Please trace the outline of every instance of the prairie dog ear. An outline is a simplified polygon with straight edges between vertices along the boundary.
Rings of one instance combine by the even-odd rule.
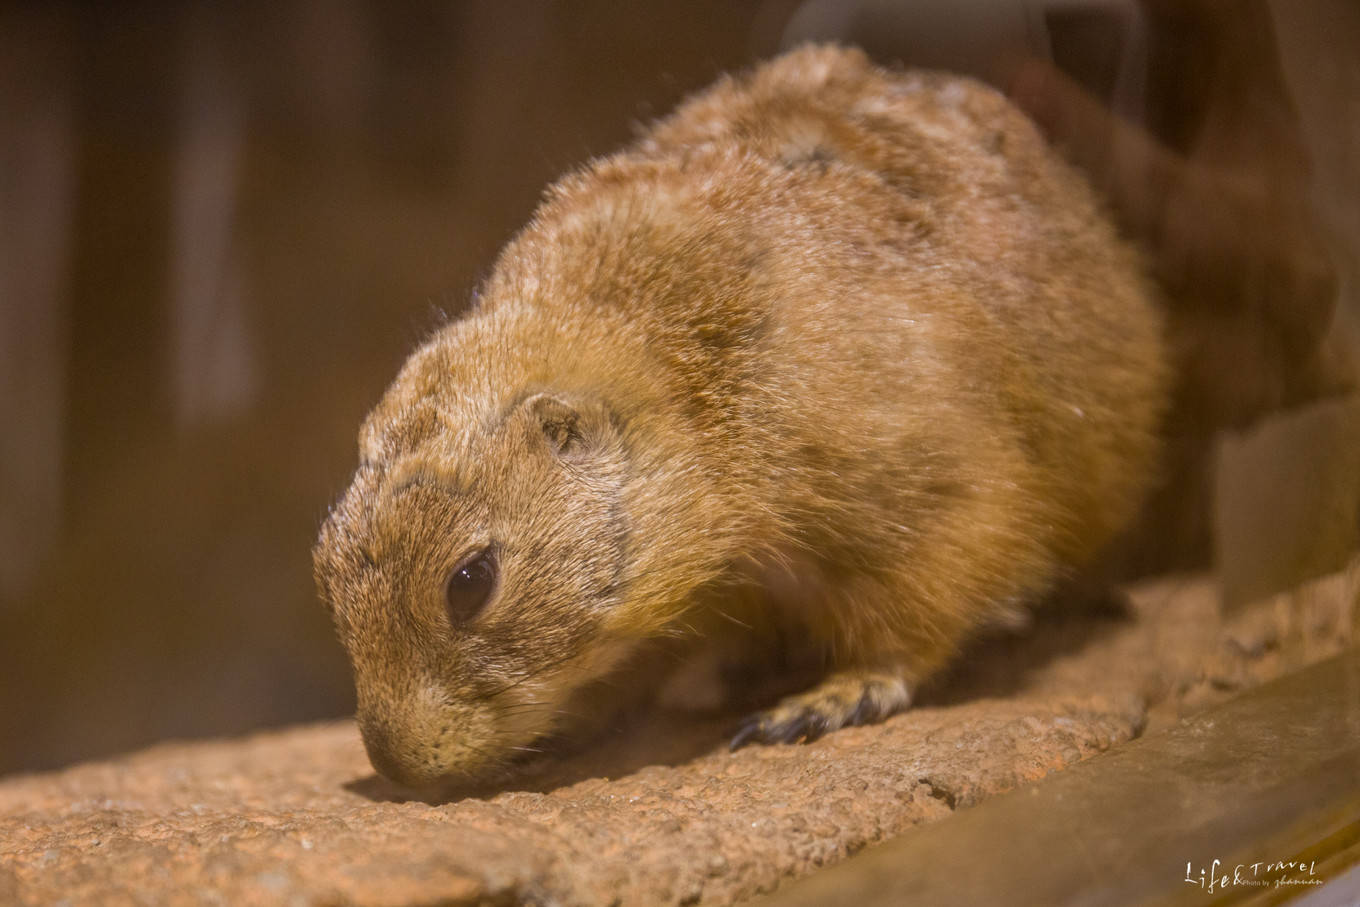
[[[609,427],[608,416],[601,405],[592,403],[576,404],[554,394],[540,393],[527,399],[524,404],[525,409],[536,422],[554,453],[566,460],[577,460],[589,456],[604,444]]]

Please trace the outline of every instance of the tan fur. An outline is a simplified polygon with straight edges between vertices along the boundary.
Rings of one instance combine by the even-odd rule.
[[[694,97],[625,152],[597,161],[555,185],[529,225],[505,248],[474,309],[416,350],[360,432],[361,468],[324,526],[315,553],[318,582],[355,667],[361,727],[377,768],[412,785],[484,772],[555,726],[569,694],[613,669],[641,640],[676,631],[724,579],[759,582],[825,639],[838,670],[825,685],[758,718],[745,735],[765,740],[805,737],[904,708],[914,686],[948,660],[971,629],[1035,598],[1090,557],[1131,518],[1152,469],[1165,382],[1159,320],[1137,256],[1118,239],[1082,178],[1047,149],[1033,126],[993,90],[960,77],[876,69],[856,50],[807,47]],[[485,611],[465,626],[452,626],[444,611],[443,584],[462,557],[493,541],[500,552],[500,585]]]

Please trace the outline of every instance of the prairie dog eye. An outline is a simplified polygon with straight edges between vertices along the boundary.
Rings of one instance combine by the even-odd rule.
[[[453,569],[446,584],[445,594],[447,610],[450,621],[456,627],[476,617],[486,605],[497,585],[498,572],[493,548],[489,548],[472,556]]]

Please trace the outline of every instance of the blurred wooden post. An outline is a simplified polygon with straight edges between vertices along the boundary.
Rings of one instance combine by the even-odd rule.
[[[178,24],[173,6],[152,11],[137,4],[88,7],[76,39],[79,88],[78,139],[71,294],[68,425],[66,459],[67,515],[75,519],[112,466],[152,445],[165,443],[172,417],[167,362],[168,305],[167,294],[171,175],[169,154]]]
[[[63,9],[0,9],[0,428],[0,565],[0,610],[20,600],[55,547],[61,524],[62,500],[63,411],[66,394],[66,338],[68,315],[65,296],[73,178],[72,75],[69,42],[73,24]]]

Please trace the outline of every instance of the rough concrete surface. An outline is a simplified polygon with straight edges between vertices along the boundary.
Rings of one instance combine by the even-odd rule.
[[[981,642],[914,709],[879,726],[841,730],[812,744],[725,750],[733,716],[690,717],[662,712],[634,722],[593,749],[541,759],[511,781],[435,804],[409,799],[373,775],[351,722],[301,727],[232,741],[164,744],[124,758],[0,781],[0,904],[448,904],[481,903],[642,904],[731,903],[766,891],[907,829],[1056,771],[1247,687],[1340,650],[1355,636],[1357,569],[1220,618],[1213,585],[1202,579],[1162,581],[1133,590],[1128,608],[1081,614],[1046,613],[1024,634]]]

